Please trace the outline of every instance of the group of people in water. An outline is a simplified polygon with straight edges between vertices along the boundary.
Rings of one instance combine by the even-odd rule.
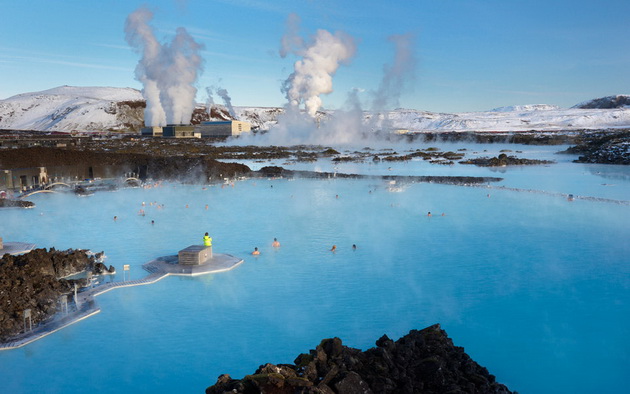
[[[274,238],[274,239],[272,243],[272,247],[276,248],[280,247],[280,242],[276,239],[278,238]],[[255,247],[253,252],[250,253],[253,255],[260,255],[260,250],[259,252],[258,247]]]
[[[336,253],[337,249],[336,245],[333,245],[331,249],[329,250],[334,253],[335,251]],[[356,244],[353,244],[352,246],[352,250],[355,251],[357,250],[357,248]]]
[[[203,242],[204,246],[212,246],[212,238],[210,237],[208,232],[206,232],[203,238]],[[281,246],[280,243],[277,238],[274,238],[272,244],[270,245],[274,248],[278,248]],[[261,254],[259,249],[257,248],[259,247],[254,247],[254,249],[251,253],[251,255],[257,256]],[[336,252],[338,248],[334,244],[330,250],[332,252]],[[354,252],[357,248],[356,244],[352,244],[352,249]]]
[[[272,247],[276,248],[280,247],[280,244],[276,237],[272,243]],[[250,253],[253,255],[260,255],[260,252],[258,248],[259,247],[255,247],[253,252]],[[329,250],[333,253],[337,251],[337,247],[336,245],[332,245],[332,248]],[[352,250],[355,251],[357,248],[356,244],[353,244],[352,246]]]

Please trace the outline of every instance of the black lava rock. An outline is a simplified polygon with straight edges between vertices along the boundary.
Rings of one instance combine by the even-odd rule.
[[[60,295],[69,295],[73,292],[75,283],[80,286],[85,284],[86,280],[67,280],[63,278],[69,275],[91,269],[95,260],[83,250],[76,250],[58,251],[52,248],[48,251],[44,249],[35,249],[26,254],[16,256],[5,254],[0,260],[0,341],[5,341],[21,333],[24,328],[24,310],[30,309],[33,326],[50,318],[57,312]]]
[[[268,364],[263,365],[252,375],[236,380],[225,374],[219,377],[216,384],[205,389],[207,394],[240,393],[263,393],[274,394],[297,393],[363,394],[380,393],[512,393],[507,387],[497,382],[494,376],[470,358],[461,347],[457,347],[437,324],[419,331],[414,329],[407,335],[394,342],[385,335],[376,342],[377,347],[364,351],[344,346],[339,338],[324,339],[316,349],[297,357],[294,365],[282,364],[278,365]]]

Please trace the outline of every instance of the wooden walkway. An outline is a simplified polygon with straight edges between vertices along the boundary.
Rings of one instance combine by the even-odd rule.
[[[192,276],[229,271],[245,261],[227,254],[216,254],[205,264],[194,266],[185,266],[177,264],[177,256],[165,256],[151,261],[141,266],[150,274],[141,279],[104,283],[81,292],[77,294],[76,310],[65,315],[59,313],[51,320],[38,326],[31,331],[20,335],[5,343],[0,343],[0,351],[14,349],[22,347],[68,326],[100,312],[100,308],[96,304],[94,297],[118,288],[152,284],[170,275],[187,276]]]
[[[21,254],[29,252],[34,249],[36,245],[31,243],[17,242],[4,242],[3,246],[0,250],[0,257],[7,253],[13,255]]]
[[[76,311],[65,315],[60,313],[52,319],[52,320],[38,326],[28,333],[22,334],[5,343],[0,343],[0,350],[8,350],[22,347],[51,334],[79,321],[99,313],[102,310],[93,302],[86,303]]]

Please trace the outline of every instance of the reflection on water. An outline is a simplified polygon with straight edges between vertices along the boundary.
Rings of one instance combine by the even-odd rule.
[[[27,347],[0,354],[0,376],[8,392],[40,392],[43,386],[53,392],[120,391],[202,391],[223,372],[239,378],[266,362],[283,363],[316,346],[323,337],[340,336],[346,345],[367,349],[383,334],[395,338],[438,321],[458,345],[512,389],[521,392],[618,392],[624,389],[629,358],[630,246],[630,207],[576,199],[573,203],[547,193],[558,192],[609,198],[629,194],[630,183],[622,178],[615,188],[601,186],[601,180],[584,166],[566,162],[548,167],[508,168],[500,185],[546,191],[537,193],[431,184],[409,184],[400,192],[390,193],[388,183],[375,180],[246,180],[224,188],[172,184],[159,188],[101,192],[83,199],[72,195],[37,195],[35,209],[26,211],[0,211],[1,231],[6,241],[30,241],[41,247],[84,248],[107,252],[108,262],[122,272],[122,264],[130,264],[132,279],[143,275],[140,265],[158,256],[169,255],[200,240],[206,230],[212,235],[215,251],[245,257],[245,263],[233,271],[199,278],[169,277],[153,285],[116,290],[96,298],[103,312]],[[429,175],[461,171],[458,175],[488,175],[488,169],[455,166],[449,169],[412,162],[394,164],[397,174]],[[366,173],[390,172],[384,165],[348,163],[347,167]],[[255,246],[262,250],[259,257],[249,255]],[[280,249],[270,246],[275,237],[282,243]],[[145,217],[136,214],[144,202]]]
[[[604,165],[588,165],[587,168],[589,173],[602,178],[609,180],[625,182],[630,182],[630,174],[624,167],[628,166]],[[615,186],[610,184],[605,184],[608,186]]]

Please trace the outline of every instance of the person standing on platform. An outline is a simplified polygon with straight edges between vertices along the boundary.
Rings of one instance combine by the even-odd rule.
[[[204,246],[208,247],[212,246],[212,238],[210,237],[209,236],[208,232],[206,232],[203,238],[203,240]]]

